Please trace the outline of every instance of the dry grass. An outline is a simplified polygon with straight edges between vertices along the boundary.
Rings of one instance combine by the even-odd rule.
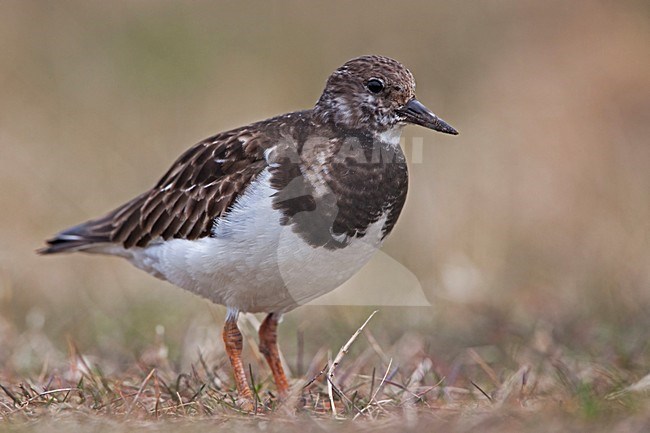
[[[328,349],[323,346],[309,362],[305,373],[294,379],[292,395],[284,402],[277,401],[270,375],[258,353],[249,349],[249,359],[258,414],[243,413],[236,405],[227,359],[222,353],[198,354],[187,369],[179,369],[168,357],[168,348],[162,338],[139,354],[137,361],[128,365],[107,365],[111,360],[84,355],[71,340],[64,363],[57,365],[44,364],[38,374],[20,376],[7,370],[0,375],[0,420],[9,431],[38,430],[54,425],[58,428],[129,429],[134,427],[160,430],[173,429],[182,424],[183,429],[199,429],[208,426],[277,431],[301,431],[306,428],[343,431],[439,428],[448,431],[545,431],[561,428],[568,431],[588,428],[592,431],[642,431],[650,425],[650,388],[647,378],[638,380],[634,363],[647,364],[647,346],[632,348],[631,353],[645,352],[644,359],[626,359],[634,365],[624,368],[621,361],[610,363],[605,354],[589,359],[557,341],[548,329],[540,327],[530,334],[529,339],[507,349],[507,363],[496,353],[500,347],[473,347],[460,352],[448,364],[439,358],[417,349],[426,346],[425,338],[406,333],[389,347],[382,347],[374,336],[371,322],[356,341],[352,336],[336,357],[337,367],[329,382]],[[34,344],[35,339],[46,348],[47,335],[30,334],[7,339],[17,345]],[[250,342],[254,329],[244,319],[243,328]],[[353,342],[356,350],[354,355],[347,352]],[[291,370],[296,371],[296,365],[290,361]]]

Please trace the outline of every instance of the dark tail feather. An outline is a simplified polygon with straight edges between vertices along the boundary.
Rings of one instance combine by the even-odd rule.
[[[93,220],[67,229],[59,233],[52,238],[46,241],[47,246],[36,251],[39,254],[50,254],[70,252],[81,251],[92,247],[99,243],[105,243],[110,241],[110,233],[102,230],[98,220]]]
[[[134,217],[137,224],[140,214],[139,209],[147,198],[149,193],[145,192],[136,198],[117,208],[100,218],[91,220],[64,230],[57,234],[52,238],[46,241],[47,245],[43,248],[36,251],[39,254],[49,254],[80,251],[89,251],[101,244],[111,243],[113,242],[121,244],[128,238],[129,231],[127,231],[120,236],[120,230],[115,230],[121,226],[124,227],[124,217]],[[131,220],[127,218],[127,222]]]

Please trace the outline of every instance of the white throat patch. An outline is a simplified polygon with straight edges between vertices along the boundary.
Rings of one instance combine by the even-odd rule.
[[[382,132],[375,134],[375,139],[383,143],[388,144],[392,146],[399,146],[403,127],[398,125],[392,128]]]

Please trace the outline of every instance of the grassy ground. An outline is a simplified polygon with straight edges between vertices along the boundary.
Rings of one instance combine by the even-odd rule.
[[[300,332],[294,342],[282,341],[292,346],[286,362],[293,373],[293,394],[283,402],[277,401],[269,373],[253,343],[245,348],[259,410],[255,415],[241,412],[236,403],[227,358],[217,346],[203,353],[199,347],[186,368],[179,365],[178,359],[169,359],[170,348],[160,326],[156,337],[131,360],[115,353],[98,356],[85,353],[69,338],[66,353],[57,353],[45,330],[26,330],[20,336],[5,322],[3,330],[6,343],[2,349],[15,353],[28,346],[43,360],[41,370],[27,375],[5,370],[0,377],[0,418],[10,432],[53,428],[79,428],[103,431],[138,427],[146,430],[201,429],[209,426],[270,431],[301,431],[306,428],[342,431],[412,429],[440,429],[446,431],[545,431],[560,429],[571,431],[645,431],[650,425],[650,382],[642,376],[649,357],[649,348],[642,331],[607,328],[613,324],[583,323],[573,329],[568,323],[561,336],[547,324],[539,323],[531,329],[518,328],[516,322],[474,331],[474,338],[496,341],[500,343],[461,348],[415,329],[387,343],[387,336],[377,338],[375,328],[383,322],[381,310],[352,344],[331,377],[331,391],[328,386],[327,360],[335,357],[339,349],[327,345],[306,354],[304,339],[314,337]],[[255,317],[246,316],[240,322],[248,343],[253,341]],[[187,329],[184,346],[196,345],[197,332]],[[362,311],[351,314],[362,324]],[[342,346],[349,338],[338,335]],[[616,341],[625,334],[626,344]]]

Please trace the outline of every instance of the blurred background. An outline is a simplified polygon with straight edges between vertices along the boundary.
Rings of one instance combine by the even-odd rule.
[[[0,370],[27,374],[64,365],[70,341],[81,351],[118,367],[143,357],[151,346],[164,341],[169,361],[184,369],[200,352],[221,356],[220,329],[225,310],[149,276],[119,259],[80,255],[38,257],[34,252],[45,239],[61,229],[106,212],[153,185],[181,151],[215,132],[314,105],[330,72],[350,58],[371,53],[394,57],[411,69],[418,81],[418,98],[462,133],[456,138],[408,127],[403,145],[412,162],[408,205],[383,251],[415,275],[432,307],[383,307],[368,328],[387,353],[408,363],[412,353],[424,353],[442,366],[474,347],[486,359],[507,365],[519,344],[526,344],[541,335],[559,341],[582,355],[640,369],[650,355],[647,339],[650,296],[650,4],[645,1],[502,1],[309,2],[164,2],[2,1],[0,12]],[[306,362],[322,347],[337,351],[374,307],[309,305],[287,315],[279,334],[290,365],[298,373],[303,340]]]

